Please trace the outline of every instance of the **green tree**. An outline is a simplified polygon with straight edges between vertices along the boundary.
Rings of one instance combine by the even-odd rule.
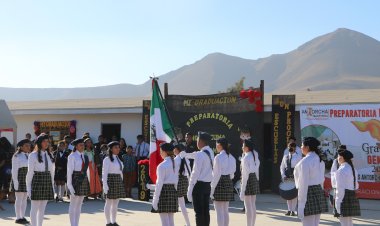
[[[232,86],[228,88],[227,87],[227,92],[231,93],[234,92],[239,92],[244,89],[244,84],[245,78],[244,76]]]

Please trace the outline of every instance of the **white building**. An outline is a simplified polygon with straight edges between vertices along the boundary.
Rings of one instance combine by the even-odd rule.
[[[39,101],[17,102],[8,102],[8,105],[17,123],[17,140],[24,139],[27,132],[31,134],[34,139],[34,122],[37,121],[76,121],[76,133],[77,137],[81,137],[85,132],[89,132],[92,139],[95,143],[99,134],[103,134],[109,137],[115,135],[126,139],[128,145],[134,145],[136,142],[136,135],[141,134],[142,126],[142,102],[143,98],[125,98],[121,99],[94,99],[72,100]],[[2,135],[12,139],[12,133],[3,132]]]

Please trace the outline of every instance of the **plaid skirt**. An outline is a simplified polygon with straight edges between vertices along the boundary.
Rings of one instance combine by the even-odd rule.
[[[313,185],[308,187],[307,196],[307,200],[305,206],[304,212],[304,216],[316,215],[319,214],[328,212],[328,207],[326,198],[322,189],[320,185]]]
[[[346,189],[345,191],[345,195],[342,201],[341,206],[341,213],[342,217],[348,217],[357,216],[361,216],[360,204],[358,199],[357,199],[355,191]]]
[[[186,176],[180,175],[179,174],[179,178],[177,187],[177,191],[178,197],[183,197],[187,195],[187,190],[189,185],[188,178]]]
[[[16,191],[14,188],[13,178],[11,181],[10,192],[23,192],[27,192],[26,187],[26,176],[28,169],[27,167],[22,167],[18,169],[18,184],[19,182],[18,190]]]
[[[81,171],[74,171],[72,175],[72,182],[74,189],[76,197],[77,196],[85,196],[89,195],[90,191],[90,188],[88,179],[87,174],[81,183],[77,184],[76,182],[82,174]]]
[[[158,204],[158,208],[157,213],[173,213],[178,212],[178,195],[176,194],[177,192],[175,188],[174,184],[164,184],[161,191]]]
[[[229,175],[222,175],[216,187],[215,186],[214,196],[214,200],[217,201],[234,201],[233,184],[232,180],[231,180]]]
[[[51,175],[49,171],[41,172],[34,171],[34,175],[32,181],[31,196],[31,200],[53,200],[54,198],[53,188]]]
[[[260,191],[259,182],[255,173],[250,173],[249,176],[246,187],[245,194],[245,195],[249,196],[250,195],[256,195],[260,193]]]
[[[122,178],[120,174],[108,174],[107,180],[108,188],[109,188],[108,193],[106,197],[108,199],[116,199],[125,198],[126,196],[125,188],[123,182]]]

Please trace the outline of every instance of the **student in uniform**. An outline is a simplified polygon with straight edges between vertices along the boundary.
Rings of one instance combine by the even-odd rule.
[[[353,226],[352,217],[355,216],[361,216],[360,206],[359,201],[356,196],[356,190],[360,187],[357,180],[358,174],[354,167],[352,161],[353,155],[350,151],[346,150],[338,153],[338,159],[340,166],[336,174],[336,185],[337,187],[336,192],[336,196],[335,200],[337,213],[339,214],[339,220],[342,226]]]
[[[42,226],[45,210],[48,201],[54,199],[54,178],[55,168],[52,155],[47,151],[49,144],[49,136],[45,134],[42,134],[37,137],[35,144],[36,144],[35,149],[28,157],[28,170],[26,178],[26,185],[28,196],[31,200],[30,220],[32,226]]]
[[[234,189],[232,180],[234,176],[236,169],[236,160],[229,151],[229,145],[227,139],[223,138],[219,138],[216,143],[216,149],[219,154],[215,157],[214,161],[213,174],[213,178],[211,184],[211,190],[210,197],[214,202],[214,206],[216,211],[217,217],[217,222],[218,226],[229,226],[229,214],[228,210],[230,201],[234,201]]]
[[[302,160],[302,154],[296,151],[296,147],[297,147],[295,143],[289,143],[288,146],[288,150],[289,154],[284,156],[281,163],[280,167],[280,171],[281,175],[283,181],[288,180],[294,180],[294,168],[298,162]],[[284,215],[289,216],[296,216],[295,211],[296,211],[297,203],[297,197],[292,200],[287,200],[288,212]]]
[[[179,144],[179,145],[174,146],[174,153],[176,157],[174,158],[176,165],[176,169],[178,169],[178,184],[177,188],[178,196],[178,201],[181,211],[186,223],[186,226],[190,226],[190,222],[188,214],[185,203],[185,197],[187,193],[187,189],[189,184],[189,178],[188,178],[191,173],[190,162],[189,160],[185,158],[181,158],[180,153],[184,152],[185,148],[183,145]]]
[[[194,164],[190,178],[188,191],[187,194],[188,200],[193,202],[197,226],[206,226],[210,225],[209,201],[210,197],[212,176],[213,161],[214,157],[214,153],[209,146],[209,142],[211,141],[212,137],[208,133],[204,132],[198,132],[197,145],[199,151],[195,152]]]
[[[305,156],[296,166],[294,171],[295,183],[298,190],[298,217],[301,219],[304,226],[315,226],[319,225],[320,217],[321,213],[328,212],[327,202],[324,193],[323,188],[325,165],[321,158],[319,149],[320,141],[313,137],[304,137],[301,148],[302,152]]]
[[[113,141],[108,144],[108,155],[103,161],[102,177],[103,185],[103,189],[106,199],[104,210],[105,215],[106,219],[106,226],[120,226],[116,223],[117,211],[120,198],[125,198],[126,196],[125,190],[123,182],[123,165],[122,161],[118,157],[120,150],[120,145],[118,141]]]
[[[157,170],[157,178],[155,190],[152,203],[152,206],[155,211],[159,213],[161,221],[162,226],[174,226],[174,213],[178,211],[178,195],[176,190],[178,181],[178,171],[174,160],[173,145],[169,143],[164,143],[160,145],[160,155],[165,160],[158,165]]]
[[[336,189],[336,173],[339,168],[338,155],[337,158],[333,160],[333,162],[330,173],[331,176],[332,192],[330,192],[329,196],[330,202],[333,207],[333,212],[334,216],[336,216],[338,215],[336,211],[335,205]],[[346,145],[340,145],[337,151],[338,154],[343,151],[346,150]]]
[[[24,139],[17,143],[17,152],[13,155],[12,160],[12,177],[11,188],[15,193],[16,198],[15,205],[15,209],[16,219],[15,223],[20,224],[27,224],[30,222],[26,220],[25,215],[27,204],[26,176],[28,169],[28,156],[30,149],[31,144],[29,139]]]
[[[240,194],[239,196],[242,201],[244,201],[244,204],[246,212],[247,222],[247,226],[254,226],[256,219],[256,195],[260,193],[259,182],[259,170],[260,162],[257,151],[254,150],[254,144],[251,139],[243,141],[242,149],[245,154],[241,161],[242,175],[242,181]]]
[[[63,198],[65,191],[65,186],[67,179],[67,168],[68,154],[66,151],[66,146],[64,141],[60,141],[58,144],[58,148],[55,154],[55,176],[54,180],[57,187],[57,191],[56,202],[61,201],[63,202]]]
[[[80,138],[72,141],[73,150],[68,158],[67,175],[67,186],[70,193],[70,200],[69,213],[71,226],[78,226],[84,197],[88,195],[90,191],[89,184],[89,180],[87,176],[88,172],[89,159],[84,153],[84,140]]]
[[[302,152],[300,148],[300,146],[299,148],[296,144],[295,152],[300,155],[302,156]],[[296,138],[293,136],[289,138],[288,143],[296,143]],[[284,151],[284,152],[283,156],[287,156],[289,153],[289,147],[287,147]]]

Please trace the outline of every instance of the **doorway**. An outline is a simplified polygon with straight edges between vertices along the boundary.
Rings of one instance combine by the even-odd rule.
[[[118,140],[120,139],[121,135],[121,124],[119,123],[102,123],[101,126],[101,131],[102,135],[106,138],[108,142],[112,141],[112,137],[115,136],[116,136]]]

